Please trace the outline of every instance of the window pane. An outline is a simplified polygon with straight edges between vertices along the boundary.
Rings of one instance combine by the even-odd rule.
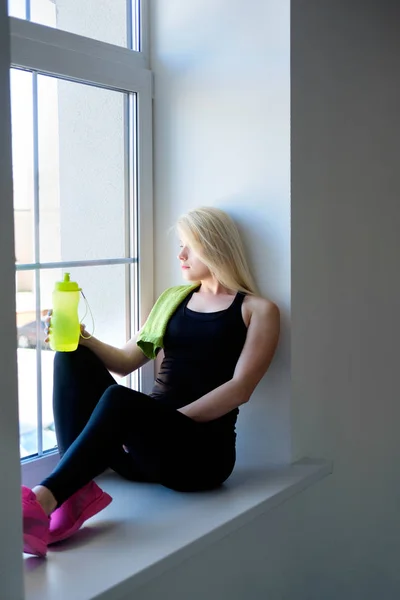
[[[128,136],[125,117],[129,94],[68,81],[16,69],[11,69],[11,96],[16,264],[92,260],[121,258],[126,256],[126,235],[129,235],[130,246],[135,247],[134,233],[127,209],[128,186],[132,175],[129,171]],[[95,336],[115,346],[124,345],[127,336],[126,321],[129,300],[127,281],[129,270],[135,282],[136,266],[118,265],[65,268],[37,270],[22,267],[16,272],[19,399],[21,457],[31,456],[57,447],[52,406],[54,354],[44,342],[44,317],[51,307],[54,283],[61,278],[67,270],[83,289],[94,318]],[[94,331],[90,314],[83,318],[89,332]],[[129,385],[130,378],[115,378],[119,383]],[[83,298],[80,304],[81,318],[86,308]],[[36,312],[38,293],[40,297],[40,311]]]
[[[8,13],[10,16],[19,18],[24,19],[26,18],[26,0],[8,0]]]
[[[18,373],[19,407],[20,445],[20,454],[21,458],[36,454],[38,450],[37,443],[37,383],[36,360],[36,354],[35,349],[29,348],[18,348]]]
[[[87,267],[68,269],[72,280],[77,281],[84,292],[94,319],[94,330],[91,316],[86,310],[85,299],[81,297],[79,308],[79,317],[85,324],[88,332],[105,342],[117,346],[122,346],[126,340],[126,306],[125,273],[126,267],[122,264],[102,267]],[[53,366],[54,352],[48,349],[42,353],[42,408],[43,430],[43,451],[54,447],[55,439],[53,418],[52,403],[53,379]],[[52,293],[55,281],[62,280],[64,272],[61,268],[41,271],[41,307],[52,307]],[[113,375],[117,382],[121,384],[127,384],[126,379]]]
[[[46,350],[41,353],[42,383],[42,441],[43,451],[47,451],[53,449],[57,446],[57,443],[54,424],[52,395],[53,393],[53,362],[55,353],[51,351],[48,345],[46,343]]]
[[[37,453],[37,380],[36,345],[35,290],[33,285],[32,290],[19,292],[17,287],[16,302],[17,339],[18,343],[17,355],[18,359],[18,383],[20,438],[20,452],[22,458]]]
[[[34,199],[33,121],[32,73],[12,69],[10,73],[11,93],[12,154],[13,170],[14,213],[15,233],[15,245],[16,263],[34,262],[34,215],[33,211]],[[18,272],[17,277],[17,292],[33,292],[33,272]]]
[[[57,28],[87,37],[124,47],[128,47],[128,10],[129,0],[75,0],[30,0],[31,14],[31,20],[38,23]],[[132,0],[132,4],[136,3]],[[133,49],[137,49],[134,45]]]
[[[117,92],[38,75],[38,143],[40,226],[40,262],[118,258],[125,256],[125,198],[126,182],[125,169],[124,94]]]

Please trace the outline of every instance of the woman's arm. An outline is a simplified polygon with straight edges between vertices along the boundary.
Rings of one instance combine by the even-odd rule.
[[[137,344],[136,341],[140,331],[135,336],[128,341],[124,347],[118,348],[107,344],[94,337],[86,339],[83,337],[80,338],[80,344],[92,350],[100,359],[109,371],[121,376],[125,376],[146,364],[150,359],[145,356]]]
[[[280,323],[279,310],[275,304],[261,298],[251,298],[251,315],[244,346],[236,366],[234,374],[232,379],[190,404],[178,410],[195,421],[204,422],[210,421],[220,417],[248,401],[257,385],[267,370],[273,358],[279,337]]]

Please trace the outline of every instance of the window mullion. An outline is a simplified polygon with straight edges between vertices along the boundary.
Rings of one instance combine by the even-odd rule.
[[[138,139],[137,135],[138,127],[138,98],[136,94],[130,96],[130,111],[129,134],[130,143],[129,147],[130,153],[130,204],[131,208],[130,229],[131,254],[138,257],[139,247],[138,214],[138,183],[139,179],[138,162]],[[137,332],[140,326],[139,313],[139,281],[137,263],[131,267],[131,276],[134,282],[134,293],[131,299],[131,317],[135,331]],[[141,377],[141,372],[134,372],[134,382],[135,388],[142,390]]]
[[[88,266],[92,267],[99,266],[105,266],[125,264],[133,264],[137,262],[137,257],[129,257],[127,258],[94,259],[84,260],[63,261],[39,263],[40,262],[16,264],[16,271],[26,271],[39,269],[43,270],[46,269],[69,268],[83,267]]]
[[[137,46],[138,50],[142,53],[145,58],[145,64],[149,69],[150,61],[150,54],[149,31],[150,27],[149,0],[136,0],[136,26]]]
[[[141,21],[141,9],[143,4],[142,0],[135,0],[133,4],[132,10],[136,11],[132,15],[132,23],[135,48],[138,51],[142,52],[142,41],[141,30],[142,26]],[[146,58],[146,64],[148,64],[147,57]]]
[[[147,58],[143,53],[86,38],[85,37],[20,19],[10,17],[10,33],[11,65],[17,68],[40,71],[45,74],[78,82],[87,83],[120,91],[131,91],[136,92],[146,88],[148,75],[147,68]]]
[[[34,177],[33,188],[34,232],[34,255],[36,263],[40,263],[40,223],[39,200],[39,142],[38,119],[38,94],[37,73],[33,72],[32,77],[33,117],[33,169]],[[40,457],[43,453],[42,420],[42,381],[41,346],[37,343],[36,348],[37,397],[37,450]],[[35,288],[36,340],[40,339],[41,333],[40,270],[35,268]]]
[[[133,0],[126,0],[126,12],[127,34],[127,47],[130,49],[137,49],[132,45],[134,44],[133,35],[133,25],[132,20],[133,16],[132,3]]]
[[[130,94],[124,95],[124,195],[125,193],[124,218],[125,257],[132,256],[130,238],[130,218],[131,212],[130,189],[130,137],[129,133],[130,115]],[[131,288],[132,284],[130,263],[125,265],[125,318],[126,338],[129,339],[132,335],[132,324],[131,311],[132,293]],[[129,387],[132,385],[132,377],[130,373],[126,380]]]

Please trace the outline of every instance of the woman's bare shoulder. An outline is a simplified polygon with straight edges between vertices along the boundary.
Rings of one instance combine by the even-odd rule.
[[[274,320],[275,319],[279,319],[280,314],[278,306],[273,302],[269,299],[249,294],[245,296],[243,303],[243,317],[246,324],[248,326],[254,313],[262,318]]]

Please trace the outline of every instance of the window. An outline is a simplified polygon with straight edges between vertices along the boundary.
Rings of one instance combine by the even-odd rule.
[[[85,3],[85,12],[80,3],[44,0],[10,1],[9,5],[10,14],[66,30],[59,30],[10,17],[12,67],[10,77],[16,271],[20,449],[21,459],[42,459],[56,450],[56,442],[52,410],[52,378],[54,354],[44,342],[44,319],[51,305],[53,285],[67,271],[82,287],[94,318],[94,325],[88,315],[84,321],[89,331],[95,330],[95,336],[113,345],[122,345],[139,327],[141,315],[149,310],[152,301],[151,76],[144,53],[82,37],[66,31],[74,31],[103,40],[101,22],[107,22],[108,42],[125,45],[117,32],[123,20],[125,31],[137,31],[135,39],[139,39],[140,4],[107,0]],[[140,375],[119,381],[125,385],[146,389],[145,379],[153,374],[146,370]],[[124,21],[118,13],[118,4],[124,5]],[[79,304],[82,318],[86,308],[83,298]],[[96,20],[89,15],[89,8],[96,9]],[[84,28],[95,22],[97,27],[90,31]],[[63,20],[63,9],[69,10],[68,19]],[[111,10],[117,22],[107,18]],[[133,15],[137,25],[132,29]]]
[[[82,1],[78,0],[8,0],[9,15],[69,32],[104,42],[140,51],[140,26],[139,3],[128,0],[89,0]]]

